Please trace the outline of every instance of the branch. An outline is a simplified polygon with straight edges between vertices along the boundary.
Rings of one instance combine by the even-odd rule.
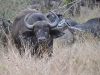
[[[63,14],[63,15],[72,8],[72,7],[82,1],[80,0],[79,0],[76,2],[67,9]]]
[[[59,7],[59,9],[64,8],[69,5],[75,3],[77,1],[72,1],[74,2],[71,2],[63,6]],[[58,10],[56,9],[52,10],[54,11]]]

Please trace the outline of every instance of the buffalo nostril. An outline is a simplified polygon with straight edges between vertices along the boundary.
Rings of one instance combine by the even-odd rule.
[[[44,37],[39,37],[38,40],[40,42],[46,41],[46,38]]]

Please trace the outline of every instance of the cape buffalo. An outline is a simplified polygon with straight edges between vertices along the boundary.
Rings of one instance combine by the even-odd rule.
[[[59,30],[63,31],[65,34],[61,37],[67,38],[67,37],[69,33],[68,31],[70,31],[73,35],[77,32],[75,32],[76,30],[84,32],[90,31],[91,32],[95,35],[93,36],[97,36],[100,37],[100,18],[93,18],[82,24],[80,24],[73,20],[69,18],[65,18],[57,16],[60,18],[60,19],[58,24],[56,28]],[[49,15],[46,16],[50,19],[51,22],[53,22],[55,18],[53,17],[51,17],[53,16],[49,14]],[[60,16],[62,16],[61,14]],[[68,29],[69,30],[67,30],[67,29]],[[67,35],[67,36],[66,36],[66,35]]]
[[[94,34],[94,36],[96,36],[100,38],[100,18],[93,18],[91,19],[86,22],[82,24],[80,24],[73,26],[68,26],[68,23],[66,24],[68,28],[68,29],[81,31],[84,32],[90,32]]]
[[[61,36],[64,34],[60,31],[55,29],[52,29],[57,26],[59,19],[57,15],[55,13],[51,12],[56,18],[54,22],[52,24],[50,21],[45,15],[40,12],[36,11],[38,10],[32,9],[34,10],[24,10],[16,16],[12,25],[12,36],[16,45],[17,45],[17,48],[19,48],[19,52],[21,55],[21,50],[20,48],[22,47],[21,40],[19,39],[23,39],[25,43],[26,44],[30,39],[30,45],[34,44],[32,45],[34,45],[34,50],[32,54],[36,53],[37,54],[40,56],[42,56],[44,51],[47,51],[51,57],[53,42],[53,38],[56,38]]]

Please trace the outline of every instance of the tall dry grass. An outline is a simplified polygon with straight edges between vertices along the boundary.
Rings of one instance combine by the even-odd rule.
[[[12,43],[10,38],[8,38],[8,45],[9,46],[5,47],[1,44],[0,45],[0,75],[100,75],[100,42],[97,38],[93,38],[92,36],[83,37],[85,36],[76,36],[76,41],[72,44],[69,45],[63,38],[63,40],[59,39],[55,39],[54,42],[53,52],[52,57],[48,57],[45,53],[44,56],[44,57],[40,59],[35,57],[36,56],[31,57],[31,54],[23,56],[23,57],[20,56],[17,49],[16,48]],[[74,17],[73,19],[74,19],[80,22],[80,23],[84,22],[89,19],[91,18],[100,16],[99,12],[100,10],[100,8],[92,10],[90,14],[89,15],[88,10],[83,12],[87,12],[88,13],[84,13],[82,12],[80,17],[78,18]],[[97,10],[99,11],[96,11]],[[9,52],[6,52],[7,51]]]

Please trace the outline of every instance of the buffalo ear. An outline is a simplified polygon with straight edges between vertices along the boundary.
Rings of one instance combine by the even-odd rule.
[[[33,32],[31,31],[28,31],[24,32],[21,36],[21,38],[25,39],[26,38],[30,37],[35,36]]]
[[[58,30],[51,30],[50,34],[53,38],[57,38],[62,36],[66,33],[64,33]]]

